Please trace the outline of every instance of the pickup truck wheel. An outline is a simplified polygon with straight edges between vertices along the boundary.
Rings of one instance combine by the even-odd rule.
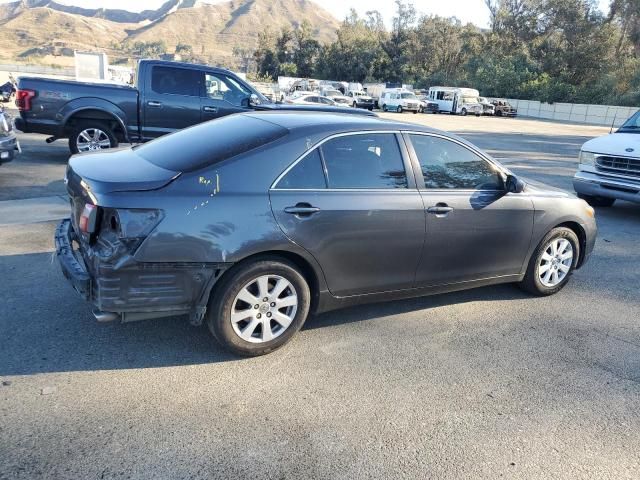
[[[551,230],[542,240],[536,249],[529,262],[525,276],[520,285],[523,290],[538,296],[547,296],[558,292],[565,286],[577,264],[580,252],[579,241],[576,235],[571,229],[564,227],[558,227]]]
[[[224,347],[234,353],[247,356],[256,356],[268,353],[284,345],[303,325],[309,313],[311,295],[309,287],[304,277],[296,267],[285,260],[267,257],[238,266],[224,276],[216,287],[207,312],[207,324],[211,333]]]
[[[118,147],[118,141],[111,129],[105,123],[97,121],[80,121],[72,130],[69,137],[69,148],[73,154],[81,153]]]
[[[592,206],[599,207],[610,207],[614,204],[615,200],[614,198],[587,195],[581,194],[577,194],[578,198],[580,198],[584,200]]]

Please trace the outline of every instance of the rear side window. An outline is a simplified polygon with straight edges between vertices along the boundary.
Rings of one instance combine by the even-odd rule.
[[[295,165],[278,183],[276,188],[285,189],[309,189],[314,190],[327,188],[320,155],[318,149],[315,149]]]
[[[330,140],[321,145],[321,149],[327,172],[329,188],[380,189],[407,188],[408,184],[402,156],[394,133],[386,134],[368,133],[364,134],[341,136]]]
[[[137,154],[154,165],[177,172],[186,172],[196,170],[222,161],[247,152],[285,136],[289,131],[278,125],[258,119],[254,117],[236,114],[200,124],[159,138],[150,142],[133,148]]]
[[[153,92],[160,94],[170,94],[188,96],[200,96],[200,94],[204,79],[204,74],[202,71],[180,68],[160,66],[154,66],[152,70],[152,75],[151,79]]]

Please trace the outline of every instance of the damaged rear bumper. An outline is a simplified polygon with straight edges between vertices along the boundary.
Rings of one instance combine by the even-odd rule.
[[[77,237],[70,219],[65,219],[58,226],[55,233],[56,254],[63,273],[77,292],[94,306],[94,316],[100,321],[119,320],[123,322],[170,316],[189,314],[191,323],[198,324],[202,322],[212,288],[221,275],[231,264],[227,263],[149,263],[136,262],[131,254],[124,253],[119,248],[117,256],[113,255],[114,249],[108,249],[112,255],[106,256],[98,248],[82,244]]]

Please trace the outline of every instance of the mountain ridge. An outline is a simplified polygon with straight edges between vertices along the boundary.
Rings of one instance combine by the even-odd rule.
[[[73,50],[102,51],[115,58],[131,58],[126,48],[138,42],[156,42],[160,39],[166,44],[168,54],[174,54],[177,45],[189,45],[194,56],[202,61],[214,64],[234,64],[234,48],[251,49],[257,45],[258,35],[266,25],[274,32],[282,28],[297,28],[304,20],[310,24],[314,37],[323,44],[334,40],[339,23],[333,15],[309,0],[232,0],[222,3],[210,4],[196,0],[168,0],[156,10],[146,10],[138,13],[114,9],[89,9],[65,5],[49,0],[20,0],[0,5],[0,61],[28,61],[33,63],[72,64]]]

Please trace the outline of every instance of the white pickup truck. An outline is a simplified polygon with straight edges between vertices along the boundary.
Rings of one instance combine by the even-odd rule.
[[[640,110],[630,118],[614,133],[588,141],[582,147],[579,158],[579,166],[573,180],[574,188],[578,196],[595,206],[610,206],[618,199],[640,203]]]

